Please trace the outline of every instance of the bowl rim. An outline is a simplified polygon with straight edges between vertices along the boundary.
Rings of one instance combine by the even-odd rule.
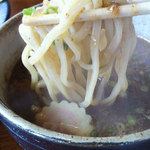
[[[60,133],[46,129],[45,129],[34,124],[28,121],[27,121],[16,114],[6,106],[4,104],[1,99],[0,101],[0,115],[6,119],[7,120],[14,124],[19,128],[27,132],[35,135],[36,136],[51,142],[56,142],[60,144],[71,145],[77,146],[78,145],[85,146],[100,147],[108,144],[111,145],[119,145],[131,143],[138,142],[150,139],[150,129],[135,133],[122,136],[102,137],[84,137],[71,135]],[[7,26],[13,24],[14,21],[20,21],[21,15],[22,17],[22,12],[20,12],[5,22],[0,29],[0,35]]]

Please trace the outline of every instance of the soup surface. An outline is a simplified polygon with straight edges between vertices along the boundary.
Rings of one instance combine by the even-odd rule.
[[[150,93],[150,43],[147,42],[141,39],[138,39],[137,46],[131,59],[128,67],[127,74],[128,81],[129,85],[125,97],[118,97],[114,104],[108,107],[100,106],[91,106],[87,108],[87,112],[92,118],[95,129],[91,132],[91,136],[111,136],[128,134],[145,130],[150,128],[150,99],[149,101]],[[34,123],[35,121],[35,117],[36,113],[40,111],[44,104],[41,99],[41,96],[37,95],[30,87],[30,76],[27,70],[25,69],[20,60],[16,65],[13,70],[8,86],[7,98],[8,104],[13,111],[25,119]],[[114,86],[115,80],[112,76],[108,84],[108,88],[107,92],[109,93],[110,89]]]

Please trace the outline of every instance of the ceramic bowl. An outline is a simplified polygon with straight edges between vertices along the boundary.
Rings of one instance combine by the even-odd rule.
[[[12,70],[16,63],[20,58],[23,49],[25,45],[18,32],[18,27],[21,22],[22,14],[21,12],[6,22],[0,29],[0,100],[0,119],[9,131],[10,133],[19,144],[21,146],[25,149],[29,149],[33,150],[38,149],[44,150],[43,149],[59,150],[63,149],[68,150],[77,149],[81,150],[82,149],[113,149],[117,150],[124,149],[133,149],[133,146],[136,150],[138,149],[142,150],[146,146],[150,147],[150,129],[145,131],[128,135],[122,136],[123,137],[118,136],[114,137],[86,137],[74,136],[60,133],[51,131],[40,127],[25,120],[16,114],[10,109],[6,102],[6,94],[8,81]],[[148,20],[150,20],[150,16],[140,16],[134,18],[134,22],[137,34],[138,35],[143,37],[149,40],[150,38],[150,26]]]

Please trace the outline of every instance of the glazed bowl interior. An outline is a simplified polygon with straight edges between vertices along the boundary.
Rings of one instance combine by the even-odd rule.
[[[13,68],[21,54],[21,50],[25,45],[21,39],[19,34],[17,33],[18,31],[18,27],[21,22],[21,16],[19,17],[15,17],[12,19],[8,21],[7,21],[5,25],[1,27],[0,44],[0,55],[2,62],[1,60],[0,70],[1,74],[0,72],[0,96],[2,100],[3,98],[3,102],[5,102],[6,90],[7,83],[11,74],[11,72]]]
[[[0,100],[1,98],[0,107],[0,115],[7,120],[11,121],[14,124],[20,128],[34,134],[34,135],[45,139],[48,141],[54,141],[60,143],[68,144],[68,142],[72,144],[73,145],[78,145],[87,146],[87,142],[89,146],[107,145],[109,143],[110,145],[114,145],[117,143],[121,144],[124,143],[139,141],[149,139],[150,135],[150,129],[142,132],[123,136],[124,137],[117,136],[113,137],[96,137],[98,138],[90,137],[86,138],[88,137],[73,136],[56,132],[50,131],[33,124],[27,121],[20,117],[11,110],[10,110],[8,104],[7,106],[6,98],[7,86],[12,70],[16,63],[20,58],[23,49],[25,45],[18,32],[18,27],[21,22],[21,20],[22,14],[20,13],[6,22],[4,26],[0,29]],[[148,21],[149,19],[150,21],[150,15],[146,15],[148,16],[142,16],[134,17],[133,21],[134,23],[137,35],[138,36],[149,41],[150,39],[150,25]]]

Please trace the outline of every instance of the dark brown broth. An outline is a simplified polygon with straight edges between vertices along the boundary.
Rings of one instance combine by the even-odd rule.
[[[34,121],[35,112],[34,114],[31,108],[33,105],[38,107],[42,107],[43,105],[42,101],[41,101],[39,96],[35,93],[35,91],[31,89],[30,75],[29,73],[23,65],[20,59],[19,61],[14,68],[12,72],[12,73],[8,86],[7,98],[7,102],[10,108],[16,113],[25,119],[32,122]]]
[[[150,93],[150,58],[149,60],[150,54],[150,44],[144,40],[138,39],[137,47],[131,60],[128,68],[127,75],[129,86],[125,98],[118,97],[116,101],[113,105],[109,107],[97,106],[96,107],[90,106],[86,111],[93,117],[95,128],[96,126],[95,132],[92,133],[92,136],[104,136],[121,135],[128,134],[145,130],[150,128],[150,120],[145,116],[150,116],[150,99],[149,101]],[[8,103],[11,109],[22,117],[32,122],[34,122],[35,113],[32,112],[31,108],[33,105],[39,107],[44,106],[39,97],[30,87],[30,76],[28,72],[24,67],[20,60],[15,67],[12,73],[8,87],[8,93],[7,95]],[[110,87],[114,84],[113,77],[109,83]]]
[[[94,106],[88,108],[88,112],[92,115],[95,121],[94,120],[94,124],[96,127],[96,136],[106,136],[130,134],[130,133],[139,132],[150,128],[150,120],[146,118],[149,116],[150,118],[150,58],[149,60],[150,54],[150,44],[142,39],[138,39],[137,47],[136,48],[131,60],[130,59],[129,65],[127,70],[128,88],[126,94],[123,98],[119,96],[113,105],[109,107],[99,106],[97,106],[93,109]],[[116,80],[112,77],[109,83],[109,88],[108,90],[114,86],[114,81]]]

